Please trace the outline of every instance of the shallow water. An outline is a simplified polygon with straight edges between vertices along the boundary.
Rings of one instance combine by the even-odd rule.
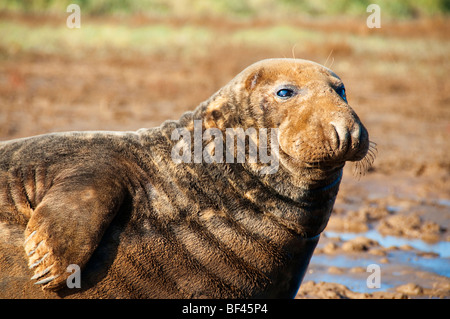
[[[439,241],[435,243],[429,243],[419,239],[413,239],[395,236],[384,235],[380,234],[377,230],[373,229],[366,232],[360,233],[350,233],[326,231],[325,235],[329,237],[338,237],[345,241],[358,237],[362,236],[376,241],[382,246],[387,248],[390,247],[400,247],[406,245],[408,245],[418,250],[425,252],[430,252],[439,254],[440,257],[445,258],[450,257],[450,242]]]
[[[343,284],[351,290],[357,292],[372,292],[380,290],[385,290],[396,285],[396,283],[389,282],[389,286],[383,282],[380,288],[373,289],[367,286],[367,277],[371,274],[367,272],[357,273],[350,273],[349,269],[355,267],[362,267],[367,268],[368,265],[380,263],[376,256],[373,258],[356,258],[345,254],[341,255],[335,255],[319,254],[312,257],[308,271],[304,278],[304,282],[311,280],[317,282],[329,282]],[[344,273],[341,274],[329,273],[328,268],[331,266],[345,268]]]
[[[314,254],[311,260],[309,268],[304,281],[341,283],[353,291],[363,293],[371,293],[377,291],[385,291],[395,287],[412,282],[420,284],[426,288],[431,288],[429,282],[430,277],[439,279],[439,275],[450,278],[450,242],[444,242],[428,243],[421,240],[392,236],[384,236],[373,229],[363,233],[351,233],[326,231],[323,239],[337,237],[344,241],[363,236],[376,241],[384,248],[401,247],[408,244],[414,250],[389,249],[386,256],[379,256],[364,252],[356,253]],[[380,265],[381,273],[381,288],[369,288],[366,281],[371,272],[363,271],[372,264]],[[338,268],[337,273],[329,270],[332,266]],[[433,253],[437,255],[433,257],[422,253]],[[324,244],[320,241],[318,247]]]

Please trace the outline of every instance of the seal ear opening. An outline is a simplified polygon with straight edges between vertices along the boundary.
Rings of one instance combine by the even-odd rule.
[[[250,74],[247,78],[245,82],[245,87],[248,91],[253,89],[258,83],[262,78],[264,72],[262,68],[261,68]]]
[[[227,100],[220,96],[219,97],[209,102],[205,110],[204,115],[204,123],[206,128],[216,127],[220,127],[224,125],[225,117],[225,113],[230,111],[227,107]]]

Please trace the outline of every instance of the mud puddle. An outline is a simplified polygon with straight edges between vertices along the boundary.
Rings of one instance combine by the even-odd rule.
[[[316,251],[311,260],[309,268],[303,282],[302,288],[307,295],[314,297],[314,286],[328,284],[333,286],[327,287],[320,287],[321,295],[315,297],[345,298],[449,298],[450,286],[450,242],[442,241],[431,243],[418,239],[412,239],[394,236],[384,236],[374,229],[365,232],[357,233],[326,231],[319,242]],[[369,265],[375,265],[379,267],[380,280],[378,286],[374,287],[369,277],[374,273]],[[323,295],[324,290],[329,295]],[[340,288],[346,290],[339,292]]]
[[[375,174],[357,183],[344,183],[328,225],[319,242],[298,295],[299,298],[450,298],[450,203],[447,183],[437,182],[435,178],[428,180],[426,178],[412,179],[396,175],[387,185],[382,183],[379,175]],[[380,267],[380,287],[372,287],[368,281],[373,272],[367,267],[374,264]]]

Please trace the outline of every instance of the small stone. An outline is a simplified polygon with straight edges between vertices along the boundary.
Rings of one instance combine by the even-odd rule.
[[[384,248],[371,248],[369,251],[369,253],[374,255],[381,256],[386,256],[387,254]]]
[[[350,252],[356,252],[367,251],[370,247],[377,246],[379,245],[376,241],[369,239],[365,237],[357,237],[346,242],[342,245],[342,249],[345,251]]]
[[[323,252],[327,254],[331,254],[335,252],[336,251],[338,247],[335,243],[331,242],[327,244],[326,244],[323,249]]]
[[[423,288],[416,284],[412,283],[409,283],[407,284],[396,287],[396,291],[402,293],[409,295],[419,295],[423,294]]]
[[[328,268],[328,272],[331,274],[343,274],[343,270],[335,266],[332,266]]]
[[[353,273],[363,273],[367,272],[366,268],[362,267],[354,267],[350,269],[350,272]]]

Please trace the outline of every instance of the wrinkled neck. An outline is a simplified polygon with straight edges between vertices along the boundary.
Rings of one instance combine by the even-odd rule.
[[[292,209],[279,212],[279,217],[289,222],[292,227],[298,227],[294,225],[301,225],[300,229],[303,236],[308,238],[313,237],[321,233],[326,226],[333,208],[343,174],[343,168],[339,167],[327,170],[319,169],[299,169],[298,175],[294,176],[287,174],[283,168],[281,167],[278,173],[273,175],[269,175],[264,178],[264,183],[270,186],[287,202],[291,203]]]
[[[223,151],[219,157],[223,162],[205,162],[204,157],[200,162],[195,162],[195,145],[194,136],[195,122],[200,120],[200,130],[205,133],[202,116],[205,106],[200,105],[195,111],[186,113],[177,121],[172,121],[162,126],[166,136],[170,139],[170,133],[175,128],[183,127],[189,132],[192,138],[191,147],[191,163],[201,165],[207,173],[217,179],[219,175],[228,183],[223,187],[233,187],[235,192],[253,204],[258,210],[276,219],[279,223],[293,232],[307,238],[313,237],[321,233],[326,225],[330,216],[342,177],[343,165],[338,165],[334,167],[310,167],[300,166],[295,169],[287,168],[280,160],[277,169],[265,174],[261,169],[271,164],[257,161],[251,164],[246,147],[244,162],[239,163],[235,157],[231,163],[226,161],[226,135],[221,135]],[[202,152],[216,140],[200,138]],[[244,140],[249,143],[248,139]]]

